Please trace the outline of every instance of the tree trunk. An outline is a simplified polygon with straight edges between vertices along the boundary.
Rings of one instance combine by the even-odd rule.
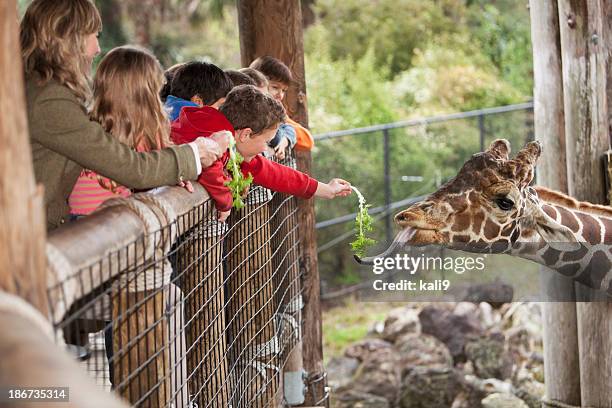
[[[297,84],[290,87],[284,102],[290,117],[306,127],[308,123],[304,65],[302,18],[300,2],[293,0],[262,0],[258,1],[238,0],[238,13],[242,64],[247,67],[257,56],[270,55],[283,61],[290,69]],[[322,336],[320,298],[320,286],[316,246],[314,202],[310,200],[298,200],[299,228],[301,240],[299,245],[303,272],[303,293],[304,307],[302,317],[304,321],[303,350],[304,368],[310,378],[309,391],[304,405],[314,405],[325,396],[325,388],[322,345]],[[312,161],[309,151],[296,151],[297,169],[309,174]]]
[[[0,288],[5,291],[22,297],[46,315],[48,307],[47,303],[45,259],[45,221],[43,209],[43,189],[35,185],[28,134],[22,65],[19,46],[16,7],[15,1],[1,1],[0,6],[0,109],[2,116],[0,123],[0,143],[2,150],[0,157],[0,256]]]
[[[539,161],[537,174],[538,184],[566,193],[568,192],[567,177],[565,132],[562,71],[558,14],[556,0],[530,0],[530,7],[534,70],[534,94],[535,128],[536,137],[545,147]],[[576,306],[574,302],[554,302],[554,299],[571,299],[575,297],[573,280],[565,277],[546,267],[542,267],[541,274],[542,296],[551,295],[543,305],[544,345],[544,356],[546,396],[549,400],[555,400],[574,405],[580,405],[580,376],[575,374],[579,372]]]
[[[611,1],[591,0],[582,1],[570,0],[559,0],[559,13],[562,53],[567,146],[568,176],[569,193],[575,198],[596,203],[605,203],[604,175],[602,171],[602,155],[610,148],[606,88],[606,63],[609,57],[610,48],[605,37],[605,25],[611,17],[603,4]],[[578,337],[580,358],[581,403],[585,406],[612,406],[612,320],[612,303],[591,301],[578,303],[577,308]],[[592,300],[595,294],[578,287],[577,292],[579,300]]]

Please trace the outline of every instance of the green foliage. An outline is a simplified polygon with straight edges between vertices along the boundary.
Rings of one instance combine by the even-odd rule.
[[[350,244],[352,250],[357,256],[362,257],[364,256],[368,248],[376,243],[376,241],[370,238],[366,237],[366,233],[371,232],[373,228],[372,224],[373,220],[368,211],[369,205],[367,205],[364,197],[356,187],[352,187],[358,197],[359,203],[359,209],[355,220],[356,236],[355,240]]]
[[[462,18],[462,2],[458,0],[443,0],[428,1],[418,0],[382,0],[374,1],[352,0],[317,0],[316,10],[320,18],[319,25],[325,28],[332,60],[361,59],[370,49],[374,50],[376,65],[389,68],[388,74],[393,75],[410,68],[414,50],[438,35],[445,33],[454,33]]]
[[[234,138],[230,136],[230,148],[229,146],[230,157],[226,166],[232,177],[232,179],[224,184],[231,190],[233,201],[233,207],[237,209],[243,208],[245,205],[243,199],[243,195],[253,181],[253,177],[250,173],[246,179],[240,169],[240,165],[244,160],[240,153],[236,151],[236,147]]]

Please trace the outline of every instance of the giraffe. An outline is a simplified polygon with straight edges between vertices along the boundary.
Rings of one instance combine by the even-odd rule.
[[[609,297],[612,293],[612,208],[578,201],[564,194],[541,187],[530,187],[536,163],[542,149],[539,142],[528,142],[518,153],[514,159],[509,159],[510,143],[503,139],[493,141],[487,150],[473,155],[463,166],[456,176],[424,200],[398,213],[394,219],[401,229],[393,243],[385,252],[377,257],[385,256],[405,245],[418,245],[440,244],[450,248],[473,252],[503,253],[528,259],[547,266],[592,288],[604,291]],[[365,264],[372,263],[375,257],[356,260]]]

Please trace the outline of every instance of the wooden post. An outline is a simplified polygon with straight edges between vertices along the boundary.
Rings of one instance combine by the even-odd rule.
[[[2,150],[0,157],[0,246],[0,289],[21,296],[46,315],[47,309],[45,254],[46,225],[43,208],[43,189],[35,185],[28,133],[21,54],[19,45],[17,21],[17,7],[15,1],[1,1],[0,6],[0,109],[2,115],[0,122],[0,143]]]
[[[302,351],[301,309],[303,304],[301,294],[301,281],[299,263],[297,208],[295,199],[284,194],[276,193],[270,205],[270,212],[275,215],[271,218],[272,234],[273,266],[277,289],[276,300],[279,312],[277,317],[282,356],[284,362],[282,382],[284,398],[288,405],[298,405],[304,402],[303,360]]]
[[[568,185],[570,194],[577,199],[598,203],[605,203],[604,175],[602,165],[603,154],[610,148],[606,87],[606,69],[611,49],[608,41],[605,37],[610,13],[609,1],[589,0],[581,1],[559,0],[559,11],[563,72],[565,116],[565,124],[567,143]],[[612,406],[612,319],[612,303],[606,302],[589,301],[577,303],[578,342],[580,357],[581,402],[583,406]],[[592,300],[594,294],[578,287],[578,300]]]
[[[238,11],[242,64],[247,65],[258,56],[270,55],[282,60],[291,70],[297,85],[291,87],[284,102],[290,117],[307,128],[308,122],[304,64],[302,18],[300,2],[295,0],[264,0],[258,1],[238,0]],[[320,379],[324,377],[320,296],[320,286],[316,246],[314,200],[298,200],[298,212],[300,236],[300,251],[303,274],[303,295],[304,307],[302,317],[304,321],[303,329],[303,349],[304,367],[310,379],[315,381],[310,383],[305,405],[314,405],[325,396],[325,381]],[[310,151],[296,151],[297,168],[301,171],[310,174],[312,161]]]
[[[228,386],[227,379],[228,371],[226,355],[227,345],[225,334],[226,327],[224,310],[225,300],[222,257],[223,239],[219,232],[219,226],[210,220],[206,231],[202,231],[202,225],[187,233],[187,237],[195,238],[192,244],[178,250],[177,259],[177,271],[181,271],[179,278],[185,298],[186,330],[187,358],[188,373],[193,376],[189,382],[190,395],[200,408],[208,405],[223,407],[228,406]]]
[[[567,178],[562,70],[559,31],[559,19],[556,0],[530,0],[530,8],[534,69],[534,108],[536,137],[545,147],[538,163],[537,183],[562,192],[568,193]],[[580,379],[579,372],[576,306],[574,302],[554,302],[555,298],[574,299],[574,281],[564,277],[548,268],[542,267],[541,282],[543,290],[552,296],[543,303],[544,349],[544,358],[546,393],[547,399],[574,405],[580,405]]]
[[[275,406],[274,402],[279,388],[278,377],[278,340],[276,336],[274,290],[274,285],[270,245],[269,213],[266,199],[255,203],[250,200],[255,195],[252,188],[246,206],[240,210],[233,210],[230,220],[231,228],[225,243],[227,267],[227,311],[228,339],[232,371],[232,406],[240,407],[255,406]]]
[[[131,292],[122,286],[118,291],[114,291],[112,316],[113,336],[113,368],[115,385],[118,393],[130,403],[154,407],[164,407],[171,396],[170,384],[169,350],[164,346],[169,336],[167,323],[164,318],[165,308],[167,299],[163,292],[156,290],[143,290],[136,292]]]

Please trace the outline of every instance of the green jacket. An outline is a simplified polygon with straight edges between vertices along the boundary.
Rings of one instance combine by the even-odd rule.
[[[64,223],[69,211],[67,200],[82,169],[90,169],[127,187],[138,189],[147,189],[165,185],[176,185],[181,179],[192,180],[197,178],[196,161],[191,147],[187,145],[169,148],[149,153],[138,153],[109,134],[96,122],[90,120],[84,108],[69,89],[53,79],[42,87],[32,77],[26,81],[26,94],[29,128],[35,176],[37,182],[42,183],[45,189],[45,201],[48,231]]]

